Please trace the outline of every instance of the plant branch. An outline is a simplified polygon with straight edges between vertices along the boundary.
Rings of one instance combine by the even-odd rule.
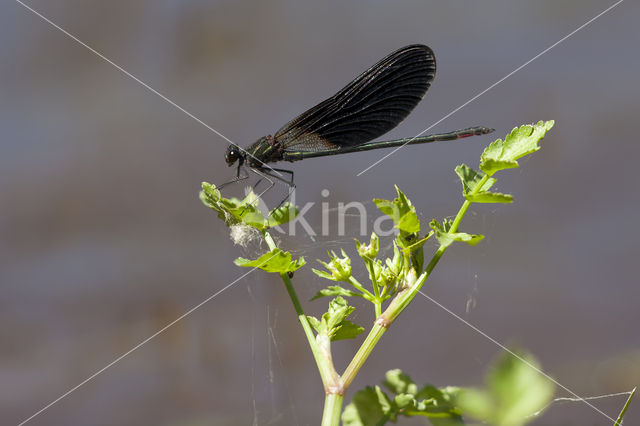
[[[404,283],[406,287],[395,296],[383,314],[378,314],[377,304],[376,309],[377,318],[369,334],[361,346],[341,377],[345,391],[354,379],[375,346],[389,327],[414,298],[441,258],[448,247],[445,245],[440,245],[422,274],[416,279],[414,283]],[[471,205],[471,201],[465,200],[458,212],[449,232],[456,232],[463,218]],[[485,175],[473,192],[474,194],[489,179],[489,175]]]
[[[288,273],[280,273],[280,276],[284,283],[297,315],[306,336],[317,366],[320,373],[325,391],[340,386],[339,380],[339,376],[336,371],[331,358],[330,348],[322,347],[316,339],[312,328],[304,312],[296,293]],[[270,250],[274,250],[277,246],[268,232],[264,231],[263,235]]]

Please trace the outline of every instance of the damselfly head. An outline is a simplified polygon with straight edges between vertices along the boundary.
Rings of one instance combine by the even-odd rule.
[[[232,166],[234,163],[240,159],[240,160],[242,164],[242,157],[243,159],[242,153],[240,149],[237,145],[233,144],[230,144],[227,148],[225,155],[225,160],[228,165],[228,166]]]

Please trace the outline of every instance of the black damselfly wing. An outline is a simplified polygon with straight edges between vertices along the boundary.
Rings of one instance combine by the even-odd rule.
[[[428,46],[415,44],[404,47],[388,55],[356,78],[336,94],[296,117],[276,132],[273,138],[282,145],[285,151],[293,151],[312,152],[343,147],[353,147],[370,141],[388,132],[405,119],[420,101],[428,89],[435,75],[436,63],[433,52]]]

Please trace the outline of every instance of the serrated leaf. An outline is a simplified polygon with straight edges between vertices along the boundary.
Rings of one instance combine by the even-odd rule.
[[[417,392],[413,392],[414,400],[414,405],[411,409],[413,415],[418,415],[428,417],[433,425],[460,425],[464,424],[461,417],[462,412],[457,406],[455,402],[456,398],[461,388],[453,387],[437,388],[431,385],[426,385]]]
[[[461,390],[461,388],[453,386],[449,386],[441,388],[437,388],[431,385],[426,385],[417,392],[416,398],[423,399],[434,399],[439,405],[444,406],[453,406],[455,402],[457,396]]]
[[[290,253],[282,251],[278,247],[262,255],[258,259],[252,260],[239,257],[234,262],[237,266],[244,267],[256,267],[267,272],[287,273],[292,272],[298,269],[306,263],[303,257],[300,258],[294,261]]]
[[[380,387],[376,385],[375,387],[375,391],[378,399],[378,402],[380,405],[384,414],[386,415],[390,415],[393,407],[392,404],[391,400],[389,398]]]
[[[338,296],[330,302],[328,311],[323,315],[323,321],[325,321],[327,325],[328,330],[332,330],[336,327],[352,313],[355,308],[351,306],[349,306],[347,301],[343,297]]]
[[[415,208],[403,192],[396,186],[396,190],[398,197],[392,201],[381,199],[375,199],[373,200],[376,205],[383,213],[391,218],[394,223],[394,227],[399,229],[399,234],[396,240],[397,244],[406,253],[410,253],[411,265],[418,271],[422,271],[424,260],[424,253],[421,245],[412,246],[419,241],[419,234],[421,227]]]
[[[472,202],[481,203],[513,203],[513,196],[509,194],[498,193],[490,192],[480,192],[473,194],[466,194],[465,197],[468,201]]]
[[[319,321],[315,320],[316,324],[312,326],[318,334],[328,336],[332,341],[337,340],[351,338],[355,337],[363,331],[363,328],[345,319],[352,313],[355,308],[348,305],[347,301],[342,297],[338,296],[330,302],[328,311],[324,313]]]
[[[429,224],[434,231],[437,239],[441,246],[447,247],[455,241],[461,241],[473,246],[480,242],[484,237],[483,235],[479,235],[464,233],[452,233],[448,232],[451,226],[451,222],[445,219],[446,220],[442,224],[434,220]]]
[[[536,151],[540,148],[538,143],[553,126],[554,122],[552,120],[545,122],[541,121],[533,125],[524,125],[518,128],[514,128],[510,134],[506,136],[504,141],[499,139],[490,144],[484,151],[481,157],[480,169],[484,172],[491,176],[497,171],[504,169],[518,167],[518,159]]]
[[[418,389],[416,385],[407,374],[404,373],[399,369],[388,370],[385,376],[385,380],[383,383],[387,388],[395,394],[411,394],[415,395],[417,393]]]
[[[228,205],[233,200],[227,200],[229,203],[224,203],[219,190],[213,185],[206,182],[201,182],[202,189],[199,194],[200,200],[208,207],[217,212],[219,218],[225,221],[228,226],[234,225],[240,223],[240,219],[233,215]],[[235,201],[240,201],[236,199]]]
[[[332,296],[336,296],[355,297],[353,296],[363,297],[362,293],[355,292],[336,285],[337,286],[330,286],[326,288],[319,291],[311,300],[314,300],[323,297]],[[326,274],[326,272],[318,271],[314,269],[313,272],[322,277],[322,274]],[[330,278],[327,279],[332,279],[330,274],[327,274]]]
[[[408,234],[416,233],[420,231],[420,222],[416,213],[415,208],[403,192],[396,186],[398,197],[393,200],[375,199],[373,201],[380,210],[383,213],[391,218],[395,227]]]
[[[421,399],[416,405],[416,409],[420,411],[421,415],[428,417],[433,426],[460,426],[465,424],[461,416],[462,412],[455,403],[455,398],[460,389],[456,387],[437,388],[428,384],[418,392],[416,399]]]
[[[394,401],[395,405],[401,410],[407,407],[411,406],[415,406],[415,400],[414,395],[410,394],[399,394],[395,396]]]
[[[414,207],[414,211],[412,213],[403,215],[398,223],[397,227],[401,230],[408,233],[415,233],[419,232],[420,228],[420,222],[418,218]]]
[[[481,180],[484,176],[484,173],[477,171],[470,167],[464,164],[455,167],[455,171],[461,181],[463,189],[463,195],[467,195],[476,190],[485,192],[489,190],[496,181],[494,178],[489,178],[482,186],[482,188],[477,188]]]
[[[347,320],[342,320],[337,328],[336,326],[335,332],[332,334],[331,339],[332,341],[348,339],[351,339],[356,337],[364,331],[364,328],[352,322]]]
[[[341,416],[343,426],[368,426],[381,424],[385,423],[378,423],[383,420],[385,416],[376,391],[373,387],[367,386],[366,388],[357,392],[353,397],[352,401],[345,408]]]
[[[251,206],[246,208],[239,208],[232,210],[232,213],[244,224],[255,228],[260,230],[264,230],[268,228],[266,221],[262,213],[255,207]]]
[[[202,182],[202,190],[199,195],[200,200],[208,207],[217,212],[220,219],[224,220],[227,226],[232,226],[242,224],[255,228],[262,231],[274,226],[284,223],[293,219],[297,216],[298,212],[297,208],[292,207],[291,203],[286,203],[282,206],[271,211],[267,219],[258,207],[259,197],[251,190],[244,199],[222,197],[220,192],[215,186],[206,182]]]
[[[299,209],[291,204],[290,202],[287,202],[282,205],[272,210],[271,211],[268,216],[268,226],[271,227],[277,226],[290,221],[296,218],[299,213]]]
[[[483,235],[479,234],[457,233],[449,233],[448,235],[453,238],[454,241],[459,241],[464,242],[472,246],[477,245],[484,237]]]
[[[399,209],[397,209],[393,202],[389,200],[383,199],[377,199],[372,199],[374,203],[382,213],[390,217],[395,225],[399,221],[400,217]]]
[[[455,396],[459,393],[459,388],[450,387],[439,389],[429,385],[416,392],[417,387],[409,377],[400,370],[392,370],[387,372],[384,384],[393,394],[391,400],[379,386],[368,387],[356,394],[352,402],[345,410],[342,419],[345,425],[381,425],[389,421],[394,422],[399,415],[410,417],[418,416],[427,417],[433,426],[459,426],[464,425],[461,416],[462,412],[455,404]],[[346,419],[356,422],[347,424]]]
[[[217,208],[216,203],[220,201],[221,195],[218,189],[213,185],[206,182],[202,182],[201,186],[202,190],[199,195],[202,202],[207,206],[213,209]]]
[[[256,196],[251,192],[242,200],[235,198],[229,199],[222,197],[218,189],[213,185],[203,181],[200,195],[200,199],[204,204],[218,213],[218,217],[224,220],[228,226],[236,225],[241,223],[262,230],[266,229],[267,222],[262,213],[257,207]]]

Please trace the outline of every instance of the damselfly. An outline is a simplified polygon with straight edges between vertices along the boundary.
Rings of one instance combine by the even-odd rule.
[[[308,110],[292,120],[274,134],[262,137],[245,150],[234,144],[228,146],[225,156],[226,163],[231,166],[238,162],[236,178],[228,184],[249,176],[240,176],[243,165],[271,183],[268,189],[274,185],[272,178],[288,184],[291,192],[295,188],[293,171],[271,167],[266,164],[282,161],[291,162],[309,158],[440,141],[452,140],[490,133],[494,130],[486,127],[473,127],[446,133],[384,141],[371,141],[391,130],[407,117],[424,96],[435,76],[436,64],[433,52],[428,46],[416,44],[404,47],[390,54],[362,73],[336,94]],[[283,173],[289,175],[287,180]]]

